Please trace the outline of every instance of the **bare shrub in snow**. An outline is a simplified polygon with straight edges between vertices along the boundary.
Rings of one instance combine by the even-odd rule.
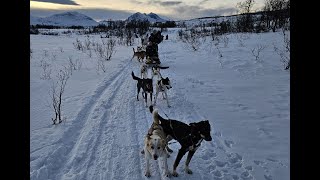
[[[247,34],[240,33],[238,33],[235,35],[237,40],[238,40],[239,45],[242,47],[246,46],[245,45],[244,41],[250,38],[249,37]]]
[[[252,55],[254,56],[256,61],[258,61],[259,60],[261,51],[265,49],[267,47],[264,45],[260,45],[262,44],[259,45],[256,47],[252,49],[251,50]]]
[[[286,70],[290,69],[290,38],[286,33],[285,29],[283,29],[283,38],[284,44],[283,42],[283,47],[279,48],[274,44],[274,48],[275,52],[279,55],[284,66],[285,71]]]
[[[40,65],[42,68],[42,73],[40,77],[40,79],[44,80],[48,80],[51,79],[51,74],[52,70],[51,68],[51,64],[48,63],[44,60],[46,59],[42,59],[40,63]]]
[[[227,47],[229,42],[229,37],[228,39],[227,35],[223,34],[222,33],[221,38],[224,44],[224,47]]]
[[[196,51],[200,49],[201,42],[201,38],[203,38],[201,34],[202,33],[197,32],[195,29],[191,29],[189,34],[187,31],[183,32],[181,33],[183,34],[179,34],[180,39],[181,37],[182,42],[184,42],[187,46],[188,48],[194,50],[192,51]]]
[[[98,43],[96,45],[94,49],[97,55],[100,59],[109,60],[111,59],[112,55],[114,55],[115,51],[116,44],[116,40],[112,38],[108,38],[107,42],[102,40],[102,44]]]
[[[106,68],[105,63],[106,61],[104,59],[98,58],[97,60],[96,71],[98,75],[101,69],[103,72],[106,72]]]
[[[75,49],[83,51],[84,48],[81,41],[77,38],[76,37],[76,42],[73,43],[73,44],[75,48]]]
[[[58,124],[62,122],[62,113],[61,115],[62,110],[62,106],[63,96],[65,89],[65,87],[70,76],[70,71],[68,68],[64,67],[64,69],[61,69],[57,75],[57,79],[54,81],[52,81],[52,85],[50,90],[49,92],[51,99],[51,104],[54,111],[54,118],[52,118],[53,124]]]
[[[90,47],[92,43],[91,42],[89,37],[88,35],[86,40],[85,38],[84,45],[84,49],[86,50],[90,50],[91,48]]]
[[[105,54],[106,60],[110,60],[112,56],[115,52],[116,42],[116,40],[112,38],[109,38],[107,41]]]
[[[48,57],[49,53],[48,55],[48,50],[43,50],[44,56],[44,57]]]
[[[69,56],[68,59],[68,63],[70,71],[71,76],[73,74],[71,73],[75,70],[80,70],[82,66],[82,61],[81,61],[78,59],[75,60],[71,58],[73,57]]]

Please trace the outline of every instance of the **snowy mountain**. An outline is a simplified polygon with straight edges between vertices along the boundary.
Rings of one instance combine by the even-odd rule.
[[[35,17],[30,15],[30,24],[33,25],[39,24],[43,24],[44,21],[43,18],[39,17]]]
[[[149,13],[149,14],[137,12],[137,13],[134,14],[128,17],[127,20],[128,21],[136,20],[137,21],[148,21],[153,23],[154,22],[163,22],[168,21],[168,20],[161,18],[156,14],[154,13]]]
[[[67,12],[56,14],[43,18],[41,18],[30,16],[30,23],[31,25],[42,24],[48,25],[65,26],[94,26],[98,25],[98,22],[87,16],[78,12],[73,11],[71,12]]]

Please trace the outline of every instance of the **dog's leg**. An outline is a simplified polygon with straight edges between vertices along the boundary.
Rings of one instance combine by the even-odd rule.
[[[150,93],[150,94],[151,106],[153,104],[152,101],[152,96],[153,98],[152,93]]]
[[[193,156],[195,152],[196,151],[189,151],[185,165],[185,169],[186,173],[190,174],[194,173],[189,169],[189,164],[191,160],[191,159]]]
[[[178,176],[178,172],[177,174],[176,169],[180,161],[187,151],[186,150],[185,151],[186,147],[181,147],[181,149],[179,149],[179,151],[173,166],[173,170],[172,175],[176,177]]]
[[[156,101],[159,93],[158,86],[156,92],[154,99],[154,104],[156,104]]]
[[[150,168],[150,160],[151,156],[150,156],[149,152],[145,152],[146,166],[145,176],[147,177],[151,177]]]
[[[139,98],[138,97],[140,92],[140,88],[138,84],[137,86],[137,101],[139,101]]]
[[[167,103],[167,104],[170,109],[171,106],[169,104],[167,93],[166,89],[164,92]]]
[[[163,158],[165,172],[165,176],[168,177],[172,176],[171,175],[168,168],[167,159],[166,154]]]
[[[145,93],[145,99],[146,107],[148,107],[147,104],[147,93]]]

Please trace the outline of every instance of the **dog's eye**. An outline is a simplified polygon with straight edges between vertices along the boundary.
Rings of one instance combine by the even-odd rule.
[[[160,149],[160,147],[159,147],[156,149]]]

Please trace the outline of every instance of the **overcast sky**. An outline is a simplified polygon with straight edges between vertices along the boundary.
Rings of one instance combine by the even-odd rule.
[[[30,12],[32,16],[41,17],[46,17],[58,13],[68,11],[77,11],[86,15],[98,21],[108,19],[118,20],[121,19],[123,20],[134,13],[139,12],[144,13],[148,13],[152,12],[164,17],[174,20],[183,20],[201,17],[224,15],[230,15],[238,13],[236,6],[238,2],[242,2],[245,0],[30,0]],[[264,3],[264,0],[255,0],[255,4],[253,6],[253,10],[260,10]]]

